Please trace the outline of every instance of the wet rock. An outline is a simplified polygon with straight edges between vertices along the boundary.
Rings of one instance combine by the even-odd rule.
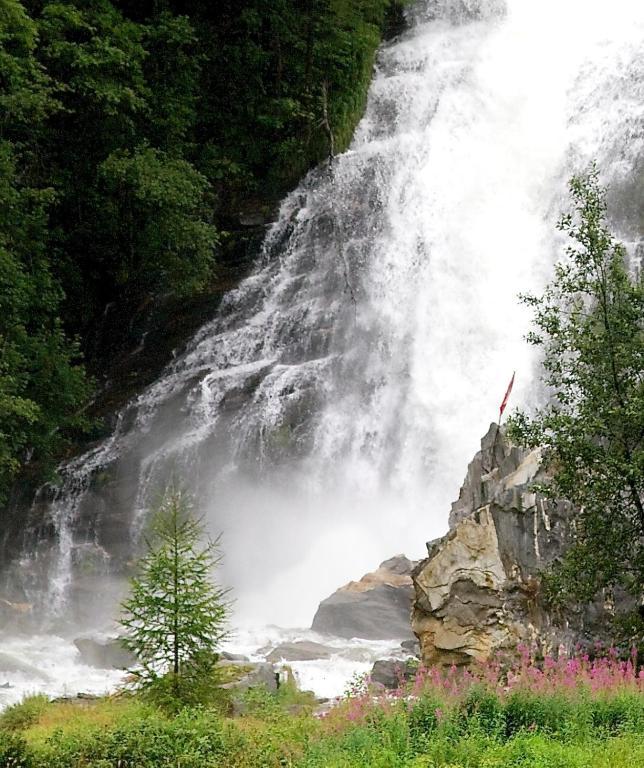
[[[326,646],[312,641],[296,641],[290,642],[282,643],[268,653],[266,657],[267,661],[275,663],[282,662],[315,660],[318,659],[328,659],[334,651]]]
[[[226,690],[237,691],[241,691],[260,686],[265,686],[269,692],[276,692],[278,688],[278,674],[272,664],[265,662],[246,664],[240,662],[228,661],[226,662],[219,662],[218,666],[223,664],[228,665],[238,665],[243,673],[238,679],[225,684],[220,687]]]
[[[92,706],[92,704],[104,698],[105,697],[85,692],[79,692],[73,696],[64,696],[51,699],[52,703],[62,703],[81,708],[88,708]]]
[[[410,639],[402,642],[401,647],[403,651],[416,658],[420,658],[420,647],[419,643],[417,639]]]
[[[83,663],[95,667],[105,669],[128,669],[136,664],[136,657],[125,648],[118,637],[99,637],[94,636],[78,638],[73,641],[80,654]]]
[[[376,571],[367,574],[358,581],[349,583],[321,602],[313,620],[312,627],[315,631],[347,638],[355,637],[375,640],[412,638],[410,616],[413,593],[411,573],[415,564],[403,555],[398,555],[382,563]]]
[[[17,672],[36,679],[46,682],[50,681],[50,676],[33,665],[26,662],[12,654],[0,652],[0,672],[7,673],[13,673]]]
[[[540,572],[562,554],[570,541],[572,508],[568,502],[547,499],[533,489],[533,484],[547,479],[541,467],[541,451],[523,451],[509,442],[501,428],[492,424],[468,470],[458,501],[452,504],[449,534],[428,546],[428,558],[421,562],[413,573],[415,595],[412,619],[413,629],[419,640],[423,664],[467,664],[474,660],[484,661],[500,650],[514,651],[520,642],[539,643],[546,652],[562,645],[571,650],[578,643],[604,637],[609,617],[602,602],[585,609],[572,607],[566,613],[565,622],[558,623],[545,605],[540,590]]]
[[[383,686],[385,688],[391,690],[397,689],[406,682],[414,678],[417,670],[417,665],[408,662],[395,659],[383,659],[375,662],[370,675],[371,683]]]
[[[249,658],[243,654],[239,654],[223,651],[219,653],[220,660],[228,661],[249,662]]]

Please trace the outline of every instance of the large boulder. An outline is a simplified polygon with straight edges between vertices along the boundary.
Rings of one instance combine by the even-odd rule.
[[[411,631],[410,616],[413,593],[411,574],[415,564],[403,555],[399,555],[383,562],[376,571],[367,574],[358,581],[349,583],[321,602],[313,619],[312,630],[347,638],[355,637],[378,640],[393,639],[407,639],[413,636]]]
[[[44,682],[50,682],[50,677],[48,674],[29,663],[12,654],[4,652],[0,652],[0,673],[19,673]]]
[[[412,627],[420,643],[422,661],[426,664],[466,664],[474,660],[484,661],[502,649],[514,650],[519,642],[537,642],[546,650],[556,650],[562,645],[570,649],[578,642],[591,642],[600,637],[604,640],[608,608],[601,601],[585,609],[570,608],[564,622],[556,621],[545,605],[541,593],[540,572],[562,554],[570,541],[572,509],[568,502],[550,500],[534,489],[545,478],[539,450],[524,451],[510,443],[502,429],[492,424],[468,470],[459,498],[452,506],[449,531],[445,537],[428,544],[428,557],[419,564],[413,574],[415,594],[412,617]]]
[[[321,659],[327,659],[333,654],[334,650],[319,643],[311,641],[297,641],[293,642],[286,642],[279,645],[267,654],[266,660],[273,663],[297,661],[305,661]]]
[[[380,685],[389,690],[394,690],[399,688],[409,681],[414,679],[417,671],[417,664],[411,663],[409,660],[403,661],[396,659],[382,659],[376,661],[373,666],[370,676],[370,682],[374,684]]]
[[[75,638],[74,643],[80,654],[82,662],[90,666],[105,669],[129,669],[137,663],[134,655],[124,648],[119,637],[98,636]]]
[[[243,691],[261,686],[266,688],[270,692],[276,692],[278,688],[279,676],[272,664],[265,662],[251,662],[221,661],[216,665],[220,669],[225,667],[232,668],[233,673],[231,681],[220,686],[223,689],[234,691]]]

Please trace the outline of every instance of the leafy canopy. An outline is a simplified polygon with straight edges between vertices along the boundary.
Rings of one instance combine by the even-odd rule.
[[[573,546],[546,582],[551,598],[562,600],[572,597],[588,602],[601,588],[621,586],[639,598],[644,587],[644,288],[643,276],[630,271],[626,251],[607,228],[605,192],[599,182],[597,170],[593,165],[586,174],[574,177],[569,184],[574,208],[560,220],[559,228],[571,238],[563,260],[556,266],[554,279],[542,296],[524,295],[521,300],[534,310],[535,330],[527,337],[530,343],[543,348],[543,380],[550,392],[550,402],[532,417],[520,412],[511,419],[511,435],[525,445],[544,447],[544,460],[553,477],[547,491],[551,496],[570,499],[577,509]]]
[[[90,401],[92,384],[83,373],[83,366],[100,381],[117,381],[114,364],[139,345],[139,331],[153,310],[180,297],[189,315],[190,300],[226,285],[226,258],[236,271],[255,235],[239,227],[241,212],[267,212],[277,199],[329,151],[329,129],[337,150],[346,147],[363,109],[375,51],[383,30],[402,15],[402,0],[9,0],[0,0],[0,361],[0,504],[12,492],[17,473],[39,485],[76,441],[97,436],[98,425],[84,418],[85,409],[99,410],[104,391],[93,406]],[[116,390],[136,386],[137,380],[117,382]],[[322,126],[326,111],[331,129]]]

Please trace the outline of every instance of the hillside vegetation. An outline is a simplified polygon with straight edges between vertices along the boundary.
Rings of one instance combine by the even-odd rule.
[[[642,679],[631,661],[621,661],[613,655],[592,661],[586,656],[535,661],[525,652],[520,663],[508,666],[499,660],[474,671],[420,669],[414,681],[386,694],[358,679],[334,709],[320,711],[311,696],[286,685],[273,695],[259,688],[246,691],[236,705],[243,714],[232,717],[225,698],[206,707],[187,707],[172,717],[129,695],[96,702],[48,703],[40,697],[31,698],[0,715],[0,763],[18,768],[159,768],[163,766],[189,768],[470,768],[628,768],[644,761],[644,698],[641,693]]]
[[[65,450],[94,426],[86,410],[96,388],[92,378],[109,374],[115,347],[152,301],[189,298],[213,289],[241,214],[268,210],[311,166],[347,145],[364,106],[375,50],[387,26],[399,22],[402,0],[190,0],[0,0],[0,497],[5,498],[15,476],[29,465],[39,481]]]

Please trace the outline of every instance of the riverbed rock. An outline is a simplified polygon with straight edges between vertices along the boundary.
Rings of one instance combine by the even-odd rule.
[[[416,658],[420,658],[420,647],[419,643],[417,639],[410,639],[404,640],[401,644],[401,649],[410,656]]]
[[[12,654],[0,652],[0,673],[20,673],[31,678],[37,679],[45,682],[49,682],[51,678],[48,674],[29,663]]]
[[[402,661],[398,659],[382,659],[376,661],[373,666],[370,676],[371,683],[380,685],[389,690],[393,690],[398,688],[414,678],[417,670],[417,664],[410,663],[409,660]]]
[[[225,651],[219,653],[219,659],[226,661],[248,662],[250,661],[248,656],[241,654]]]
[[[502,428],[492,424],[468,470],[459,498],[452,506],[449,533],[428,545],[428,557],[417,566],[412,575],[415,593],[411,625],[419,641],[423,664],[467,664],[475,660],[484,661],[501,650],[515,651],[519,642],[537,643],[547,652],[562,646],[571,650],[578,642],[589,643],[598,638],[604,639],[610,607],[599,601],[587,608],[569,608],[563,621],[549,612],[542,598],[540,572],[564,552],[570,541],[573,510],[569,502],[550,500],[535,490],[535,484],[546,480],[539,450],[525,451],[511,444]]]
[[[330,648],[322,644],[311,641],[297,641],[293,642],[286,642],[279,645],[267,654],[266,660],[273,663],[297,661],[304,661],[322,659],[328,659],[334,651]]]
[[[236,665],[239,669],[241,674],[238,678],[221,686],[224,689],[234,691],[242,691],[256,687],[263,686],[270,692],[276,692],[278,688],[278,674],[272,664],[267,662],[249,662],[222,661],[216,666],[231,666]]]
[[[413,594],[411,574],[415,563],[403,555],[398,555],[383,562],[376,571],[367,574],[358,581],[350,582],[321,602],[313,619],[312,630],[347,638],[354,637],[377,640],[413,638],[410,622],[410,616]]]
[[[122,646],[121,640],[117,637],[90,636],[78,638],[73,641],[80,654],[82,662],[88,665],[103,669],[128,669],[136,664],[136,657]]]

